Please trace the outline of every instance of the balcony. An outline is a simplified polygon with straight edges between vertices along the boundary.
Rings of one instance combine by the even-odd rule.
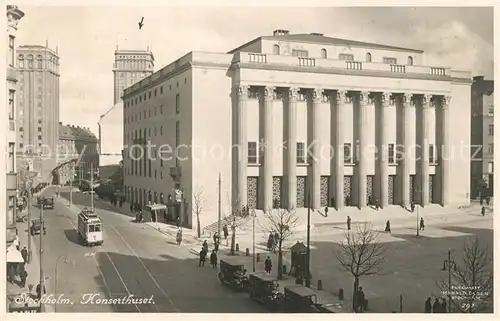
[[[240,52],[235,54],[232,63],[246,63],[254,65],[263,65],[289,67],[295,67],[308,68],[353,70],[355,72],[383,72],[387,73],[428,76],[435,78],[448,78],[452,77],[468,79],[472,78],[470,72],[466,71],[451,70],[451,68],[430,66],[400,65],[394,65],[381,63],[371,62],[348,61],[335,59],[296,57],[292,56],[274,55],[259,53]]]
[[[6,176],[6,189],[9,190],[13,191],[17,190],[17,173],[11,172],[13,173],[7,173]]]
[[[170,175],[174,180],[179,179],[180,179],[182,173],[181,171],[181,167],[170,167],[169,172]]]
[[[16,128],[16,125],[15,120],[9,120],[9,131],[14,132],[15,132]]]
[[[7,70],[7,80],[12,81],[17,81],[18,77],[18,72],[16,68],[8,67]]]

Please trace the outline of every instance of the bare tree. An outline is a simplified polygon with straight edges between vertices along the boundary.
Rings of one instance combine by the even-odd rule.
[[[356,226],[355,230],[346,232],[344,239],[339,245],[339,249],[334,253],[337,259],[341,270],[351,273],[354,278],[352,309],[357,312],[357,292],[359,285],[360,278],[366,276],[380,274],[382,265],[385,260],[385,255],[386,248],[379,240],[379,233],[371,229],[369,223],[365,223]]]
[[[298,217],[294,209],[289,210],[285,209],[272,209],[265,212],[265,221],[262,227],[264,231],[273,235],[277,235],[279,239],[274,239],[275,244],[277,245],[278,253],[278,279],[282,279],[283,271],[282,269],[283,265],[283,243],[290,238],[293,234],[298,225]]]
[[[200,216],[203,212],[205,203],[205,199],[202,186],[196,189],[193,198],[192,211],[195,213],[197,221],[197,235],[199,239],[201,236],[201,231]]]
[[[229,215],[225,217],[221,222],[226,225],[231,231],[231,241],[230,254],[235,256],[236,238],[236,232],[237,228],[245,224],[247,220],[241,219],[248,215],[248,211],[247,207],[243,206],[239,200],[233,203],[229,200],[228,204],[232,204],[229,209]]]
[[[493,263],[487,246],[481,246],[478,236],[467,239],[464,245],[462,255],[462,262],[454,264],[454,269],[451,269],[451,285],[444,281],[438,282],[438,286],[442,292],[447,294],[453,306],[461,313],[476,313],[481,311],[488,303],[493,292]]]

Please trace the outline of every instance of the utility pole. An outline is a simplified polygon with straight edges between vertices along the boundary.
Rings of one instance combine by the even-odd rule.
[[[307,205],[308,209],[307,210],[307,250],[306,273],[305,285],[306,287],[310,287],[310,225],[311,205],[311,198],[310,191],[308,188]]]
[[[256,263],[255,244],[255,221],[256,213],[255,209],[252,209],[252,216],[253,220],[252,224],[253,238],[253,247],[252,251],[253,255],[252,266],[252,271],[255,272],[256,270]]]
[[[42,243],[44,231],[45,230],[44,223],[43,203],[42,202],[40,209],[40,228],[39,249],[39,274],[40,278],[39,282],[40,286],[39,299],[41,299],[41,298],[45,292],[43,268],[42,269],[43,263],[43,243]],[[43,303],[41,306],[43,310]]]
[[[218,188],[218,234],[220,238],[221,220],[221,174],[219,171]]]
[[[451,298],[451,267],[453,263],[455,265],[454,260],[452,264],[451,256],[451,249],[449,249],[448,252],[448,312],[452,313],[451,312],[451,303],[452,305]]]
[[[93,193],[94,195],[93,182],[93,163],[91,163],[91,209],[93,213],[94,209],[94,197]]]
[[[76,164],[72,163],[71,173],[70,182],[70,200],[69,207],[71,207],[73,203],[73,188],[74,170],[75,165]]]
[[[28,240],[28,263],[30,263],[32,259],[31,240],[30,232],[31,222],[31,217],[32,197],[32,182],[31,178],[29,178],[26,183],[27,187],[28,197],[27,203],[28,213]]]

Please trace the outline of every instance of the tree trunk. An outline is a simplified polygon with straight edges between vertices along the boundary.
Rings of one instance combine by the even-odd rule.
[[[282,279],[283,273],[283,254],[281,244],[281,242],[280,242],[278,250],[278,263],[277,271],[278,279]]]
[[[201,236],[201,230],[200,221],[199,214],[197,214],[197,237],[200,238]]]
[[[232,228],[231,243],[231,255],[235,255],[235,248],[236,242],[235,244],[236,234],[236,229],[234,228]]]
[[[354,312],[357,312],[357,290],[359,286],[359,278],[355,276],[353,288],[352,301],[352,308]]]

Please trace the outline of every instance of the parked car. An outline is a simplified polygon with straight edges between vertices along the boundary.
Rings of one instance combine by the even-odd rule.
[[[30,234],[33,236],[40,233],[42,229],[42,224],[40,220],[38,219],[31,221]],[[43,234],[46,235],[46,227],[44,223],[43,226]]]

